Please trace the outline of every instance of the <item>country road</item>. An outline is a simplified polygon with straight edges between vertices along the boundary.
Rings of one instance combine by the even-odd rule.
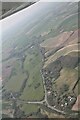
[[[54,107],[50,105],[49,104],[47,98],[47,92],[46,88],[45,81],[42,71],[40,69],[40,71],[42,78],[43,85],[44,89],[44,93],[45,95],[43,100],[41,101],[30,101],[22,100],[18,98],[17,98],[12,94],[14,93],[11,93],[12,97],[12,99],[17,101],[18,102],[22,104],[37,104],[42,105],[46,104],[46,106],[52,110],[56,111],[57,112],[65,115],[66,113],[63,111],[59,110]],[[35,46],[35,48],[36,46],[39,51],[39,53],[42,59],[42,63],[45,61],[43,60],[44,58],[43,54],[41,52],[41,48],[38,42]],[[28,71],[27,70],[27,72],[28,72]]]
[[[59,110],[54,107],[50,105],[49,104],[47,98],[47,93],[45,84],[44,79],[44,77],[42,73],[41,74],[43,79],[43,83],[45,91],[45,100],[47,107],[57,112],[65,115],[66,113],[63,111]]]

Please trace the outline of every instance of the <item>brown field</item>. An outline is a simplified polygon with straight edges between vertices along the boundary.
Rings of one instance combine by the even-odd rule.
[[[75,44],[79,42],[78,39],[79,36],[80,38],[79,34],[80,30],[78,31],[77,29],[76,31],[72,32],[74,31],[68,32],[64,32],[57,36],[58,37],[47,39],[49,40],[44,41],[41,45],[42,48],[43,46],[46,50],[47,51],[52,50],[50,49],[55,49],[55,48],[63,46],[62,47],[73,44]]]
[[[47,61],[45,63],[44,68],[48,66],[47,65],[51,63],[57,59],[58,58],[62,56],[64,56],[70,52],[73,51],[74,53],[75,50],[78,51],[78,44],[72,44],[74,45],[69,45],[59,50],[54,54],[47,58]]]
[[[73,111],[77,111],[80,110],[80,94],[77,98],[76,102],[73,106],[72,109]]]
[[[41,42],[41,47],[44,47],[45,49],[45,57],[47,58],[45,63],[44,68],[53,61],[57,59],[59,57],[67,54],[71,52],[78,51],[79,47],[78,45],[79,41],[80,35],[79,36],[80,28],[79,30],[68,32],[64,32],[57,36],[58,37],[52,38],[47,40],[42,43]]]
[[[45,110],[43,111],[42,109],[41,112],[43,115],[47,115],[49,119],[50,118],[66,118],[62,115],[59,115],[55,113],[48,112]]]
[[[78,96],[80,93],[80,79],[78,82],[74,87],[74,93]]]
[[[42,43],[41,46],[48,50],[55,49],[55,48],[60,46],[61,44],[67,40],[72,33],[73,32],[65,32],[63,33],[62,33],[56,37],[55,38],[51,38]]]

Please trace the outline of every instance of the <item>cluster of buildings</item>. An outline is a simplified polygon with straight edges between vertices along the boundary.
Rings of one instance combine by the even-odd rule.
[[[47,70],[44,70],[43,75],[44,75],[44,79],[46,88],[48,101],[50,105],[59,109],[62,110],[67,111],[65,110],[71,109],[73,110],[75,108],[72,109],[72,108],[76,101],[76,96],[75,95],[71,93],[72,94],[64,93],[64,95],[60,95],[55,88],[55,91],[52,86],[53,86],[53,83],[51,77],[50,79],[50,75]]]

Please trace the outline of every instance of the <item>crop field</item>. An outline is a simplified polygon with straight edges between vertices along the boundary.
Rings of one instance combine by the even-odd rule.
[[[79,30],[74,30],[76,31],[68,31],[60,33],[59,34],[58,36],[47,39],[43,42],[40,44],[42,48],[43,46],[47,52],[46,53],[46,54],[51,50],[58,48],[59,49],[58,47],[70,45],[75,44],[77,44],[79,39],[79,35],[78,34]]]
[[[70,66],[66,67],[63,67],[60,72],[60,76],[54,81],[53,82],[53,89],[56,88],[57,88],[57,91],[60,92],[61,90],[64,91],[62,88],[64,88],[65,84],[68,88],[68,91],[66,92],[70,92],[74,90],[72,89],[74,88],[75,89],[74,92],[75,90],[76,94],[78,94],[78,85],[80,84],[77,83],[78,79],[79,76],[77,67],[75,68],[70,68]],[[78,60],[78,51],[71,51],[73,52],[69,52],[67,55],[74,57],[76,57]],[[65,64],[68,64],[66,62],[68,61],[65,60]],[[77,65],[78,67],[78,62]],[[74,87],[75,85],[75,88]]]
[[[20,62],[16,61],[14,64],[14,66],[11,72],[11,76],[10,74],[8,81],[5,86],[5,88],[7,91],[11,91],[18,92],[20,89],[24,81],[25,78],[26,80],[26,74],[22,72],[21,68],[20,67]]]
[[[25,104],[27,105],[23,104],[21,108],[22,111],[25,111],[26,116],[27,115],[31,115],[29,114],[35,113],[39,111],[39,107],[38,106],[33,104],[34,105],[30,104],[32,105],[28,104]]]
[[[58,92],[60,92],[60,90],[63,86],[64,88],[65,83],[69,88],[68,89],[68,92],[72,91],[73,88],[75,84],[77,79],[78,79],[78,74],[77,70],[70,69],[66,68],[63,68],[60,73],[60,77],[59,78],[55,80],[55,85]],[[54,83],[53,86],[54,88]],[[66,76],[67,76],[67,77],[66,78]],[[63,89],[63,91],[64,91],[64,90]]]
[[[44,93],[42,81],[42,77],[40,71],[41,66],[42,62],[40,57],[36,50],[34,48],[31,50],[35,53],[31,55],[28,53],[26,59],[24,63],[24,70],[27,70],[29,73],[29,78],[27,82],[26,86],[23,93],[21,97],[21,99],[28,100],[42,100],[44,96]],[[38,54],[37,55],[37,56],[34,55]],[[39,96],[38,94],[39,92]]]
[[[44,68],[50,63],[54,61],[61,56],[65,56],[67,54],[71,51],[73,51],[77,50],[78,52],[78,44],[72,44],[74,45],[70,45],[59,50],[54,54],[48,58],[46,62],[45,63]]]
[[[46,48],[49,49],[54,49],[64,43],[69,37],[72,33],[73,32],[64,32],[62,33],[56,37],[45,40],[47,41],[42,42],[41,46],[45,48],[46,50]]]
[[[11,77],[11,78],[8,82],[5,87],[6,90],[9,91],[18,92],[20,89],[23,83],[23,81],[26,77],[26,75],[21,73],[19,73],[15,76]]]
[[[37,71],[35,75],[36,75],[36,79],[35,79],[35,76],[34,79],[28,79],[31,80],[31,81],[29,81],[29,83],[27,83],[26,88],[24,89],[24,91],[21,97],[20,98],[25,100],[30,100],[31,102],[32,100],[35,101],[35,100],[38,100],[39,101],[43,99],[44,96],[44,90],[43,91],[42,78],[41,79],[39,75],[37,76],[38,72]],[[38,86],[39,85],[39,87],[37,89],[36,86]],[[34,69],[35,70],[35,69]],[[32,81],[33,80],[33,81]]]

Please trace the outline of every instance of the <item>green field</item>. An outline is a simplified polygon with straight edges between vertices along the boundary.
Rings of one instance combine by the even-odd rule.
[[[77,70],[72,69],[68,68],[63,68],[60,73],[60,77],[59,78],[55,80],[55,85],[57,89],[58,92],[60,92],[60,89],[63,88],[63,87],[65,84],[69,87],[68,90],[69,88],[68,92],[72,91],[73,88],[78,78],[78,74]],[[53,83],[53,87],[54,89],[54,85]],[[65,92],[64,89],[63,91]]]
[[[21,71],[23,70],[21,70],[19,61],[16,61],[14,65],[14,67],[11,73],[11,76],[9,80],[8,78],[8,81],[5,86],[6,90],[9,91],[18,92],[20,89],[23,83],[26,78],[26,74]]]
[[[39,108],[38,106],[33,104],[34,105],[30,104],[25,104],[27,105],[23,104],[21,108],[21,110],[25,112],[26,115],[30,115],[30,114],[38,112]]]
[[[62,27],[64,29],[64,31],[70,31],[73,30],[74,31],[75,29],[78,29],[78,20],[79,18],[78,18],[78,14],[75,14],[65,19],[65,20],[63,20],[63,21],[58,28]],[[80,17],[80,16],[79,17]]]
[[[39,52],[35,49],[37,48],[33,48],[32,51],[35,53],[30,55],[28,52],[26,59],[24,63],[24,70],[27,70],[29,74],[29,78],[27,82],[26,86],[23,93],[21,97],[21,99],[28,100],[42,100],[44,96],[44,91],[43,87],[42,78],[40,71],[42,63],[40,56],[38,53]],[[36,88],[35,88],[38,84],[39,86]]]
[[[8,82],[5,87],[7,91],[9,91],[18,92],[20,89],[22,85],[24,80],[26,77],[26,75],[21,73],[19,73],[15,76],[11,77],[11,78]]]

